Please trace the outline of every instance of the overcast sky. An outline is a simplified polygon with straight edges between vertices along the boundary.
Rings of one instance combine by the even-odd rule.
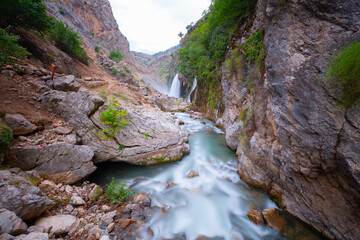
[[[181,31],[185,34],[187,25],[200,19],[204,10],[208,9],[211,1],[209,0],[109,0],[111,4],[115,18],[119,26],[121,32],[126,36],[130,43],[130,47],[132,51],[137,51],[151,54],[168,49],[169,48],[178,44],[180,40],[177,34]]]

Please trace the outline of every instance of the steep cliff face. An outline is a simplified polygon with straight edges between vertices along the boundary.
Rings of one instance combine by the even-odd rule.
[[[64,0],[62,1],[50,0],[48,1],[43,1],[46,3],[49,13],[68,25],[73,29],[80,34],[84,42],[84,44],[92,49],[96,46],[99,46],[107,54],[112,50],[119,50],[123,55],[125,60],[130,66],[134,70],[141,73],[146,71],[144,67],[140,64],[130,51],[129,43],[125,36],[120,31],[112,12],[111,6],[108,0],[89,0],[85,1],[81,0]]]
[[[322,79],[327,66],[335,51],[360,37],[360,2],[353,0],[344,2],[328,0],[316,1],[305,0],[287,1],[282,4],[275,0],[258,0],[255,14],[242,26],[236,32],[227,53],[227,59],[231,58],[232,50],[240,48],[251,35],[260,31],[264,32],[263,42],[266,57],[260,68],[243,61],[234,74],[223,64],[222,88],[223,102],[226,106],[222,116],[216,121],[226,129],[226,141],[231,148],[236,149],[239,159],[239,173],[243,179],[266,190],[281,202],[282,206],[329,237],[339,239],[358,239],[360,235],[360,215],[357,210],[360,206],[360,116],[359,105],[346,109],[335,102],[339,92]],[[251,79],[253,84],[251,88],[245,79]]]

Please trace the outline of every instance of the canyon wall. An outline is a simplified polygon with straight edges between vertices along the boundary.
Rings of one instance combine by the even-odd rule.
[[[204,110],[225,129],[227,144],[236,151],[239,159],[239,175],[246,181],[268,191],[272,197],[288,211],[316,228],[329,238],[344,239],[358,239],[360,235],[360,215],[357,210],[360,204],[360,113],[358,104],[347,109],[336,102],[342,90],[335,88],[323,77],[330,60],[334,57],[337,50],[360,38],[360,2],[355,0],[343,2],[330,0],[313,1],[307,0],[279,1],[274,0],[259,0],[254,13],[240,26],[235,30],[228,47],[225,62],[232,59],[232,54],[243,54],[242,47],[248,38],[258,32],[262,32],[265,57],[260,66],[248,62],[243,55],[240,63],[235,63],[235,70],[229,68],[226,64],[222,64],[222,78],[221,82],[222,100],[217,102],[216,111]],[[198,102],[205,102],[200,99],[207,97],[200,95]]]

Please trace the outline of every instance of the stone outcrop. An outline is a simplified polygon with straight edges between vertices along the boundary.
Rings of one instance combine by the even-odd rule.
[[[12,169],[8,170],[0,171],[0,208],[4,208],[9,210],[15,213],[19,217],[24,220],[28,220],[39,216],[40,215],[51,206],[53,205],[53,202],[43,195],[40,189],[29,182],[29,176],[24,172],[19,169]]]
[[[72,225],[76,223],[77,219],[75,216],[69,215],[54,215],[56,216],[52,216],[40,218],[35,222],[35,226],[39,226],[48,229],[46,228],[51,229],[50,232],[56,236],[58,236],[69,232]]]
[[[54,111],[66,119],[68,123],[81,138],[83,144],[93,148],[95,155],[94,162],[115,161],[125,161],[134,164],[142,164],[149,165],[163,162],[179,160],[185,154],[189,152],[189,148],[187,144],[188,134],[179,126],[174,121],[169,115],[160,111],[151,112],[144,108],[137,111],[125,108],[128,113],[129,124],[115,135],[114,139],[107,140],[100,140],[98,134],[100,129],[107,129],[99,120],[99,113],[107,109],[102,99],[92,94],[88,90],[83,91],[66,93],[58,91],[50,91],[44,94],[42,103],[51,110]]]
[[[0,234],[5,233],[7,233],[13,235],[18,235],[23,233],[27,230],[27,226],[19,217],[18,218],[14,212],[1,208],[0,211]]]
[[[149,102],[154,104],[159,107],[162,111],[169,112],[184,112],[189,108],[190,104],[191,103],[185,102],[179,98],[170,97],[165,95],[160,94],[157,96],[152,96],[148,97],[148,100]]]
[[[278,200],[286,210],[330,237],[340,239],[357,239],[360,234],[359,222],[360,214],[356,211],[360,206],[360,177],[359,167],[360,145],[359,106],[354,106],[346,110],[336,103],[335,99],[339,96],[339,92],[323,80],[325,70],[335,51],[360,37],[359,4],[354,0],[345,2],[327,1],[291,1],[281,5],[276,1],[259,0],[253,17],[237,30],[231,46],[240,48],[253,32],[264,31],[264,48],[266,57],[260,71],[253,65],[243,61],[242,72],[231,74],[224,66],[222,82],[224,110],[223,115],[217,114],[218,119],[217,123],[225,128],[227,143],[232,149],[236,149],[239,157],[239,174],[245,180],[257,186],[265,189]],[[251,77],[254,87],[251,92],[245,80]]]
[[[5,117],[5,121],[8,123],[12,130],[14,135],[25,135],[33,132],[36,130],[36,126],[27,120],[23,115],[19,114],[6,114]]]
[[[76,81],[74,75],[66,75],[68,76],[64,76],[55,78],[54,83],[54,88],[55,90],[67,92],[68,91],[75,91],[75,92],[79,90],[81,85],[80,84],[80,83]]]
[[[14,147],[11,149],[12,153],[12,157],[7,164],[13,167],[19,167],[24,170],[36,170],[40,176],[58,183],[72,184],[85,178],[97,169],[96,168],[92,161],[94,154],[93,150],[89,146],[73,145],[66,143],[55,143],[44,147],[38,146]]]

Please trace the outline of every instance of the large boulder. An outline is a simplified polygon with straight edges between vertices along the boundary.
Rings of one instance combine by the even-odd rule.
[[[0,208],[0,234],[5,233],[11,234],[12,235],[16,235],[24,233],[27,229],[27,225],[13,212],[3,208]]]
[[[48,240],[49,238],[49,234],[47,233],[36,232],[32,232],[28,234],[27,235],[23,234],[13,239],[15,240]]]
[[[19,169],[15,168],[15,169],[0,171],[0,208],[4,208],[9,210],[15,213],[19,217],[24,220],[28,220],[37,217],[54,204],[52,201],[45,197],[39,188],[30,183],[28,175],[24,172]]]
[[[171,112],[185,112],[190,105],[190,103],[189,102],[185,102],[181,99],[179,98],[171,97],[164,95],[161,95],[157,96],[152,96],[148,98],[148,101],[153,104],[154,104],[159,107],[162,111]]]
[[[35,226],[40,226],[46,228],[44,229],[48,229],[51,227],[50,233],[55,234],[56,236],[68,233],[73,224],[76,224],[77,220],[78,219],[74,216],[70,215],[58,215],[54,216],[44,217],[39,219],[35,222]]]
[[[108,128],[99,121],[99,114],[107,109],[102,99],[92,94],[86,90],[83,91],[66,93],[57,91],[50,91],[46,93],[42,100],[43,104],[66,119],[68,123],[81,138],[83,144],[91,147],[95,153],[94,162],[115,161],[124,161],[135,164],[142,164],[146,165],[178,160],[185,154],[189,152],[189,148],[186,143],[188,139],[188,134],[179,126],[175,122],[170,115],[159,111],[151,112],[144,108],[133,110],[124,108],[128,113],[127,117],[130,121],[130,123],[118,131],[113,140],[99,140],[99,130]]]
[[[54,82],[54,88],[59,91],[63,91],[66,92],[71,91],[75,91],[75,92],[79,90],[81,85],[77,80],[76,82],[74,75],[66,75],[68,76],[57,77]]]
[[[36,126],[27,120],[23,115],[19,114],[6,114],[5,116],[5,120],[9,125],[13,131],[13,134],[16,135],[25,135],[31,133],[36,130]]]
[[[71,184],[83,179],[96,170],[96,168],[92,161],[94,154],[93,150],[89,146],[74,145],[63,143],[56,143],[44,147],[38,146],[16,147],[11,148],[11,157],[8,164],[13,167],[19,167],[24,170],[36,170],[42,178],[51,180],[57,183]]]

